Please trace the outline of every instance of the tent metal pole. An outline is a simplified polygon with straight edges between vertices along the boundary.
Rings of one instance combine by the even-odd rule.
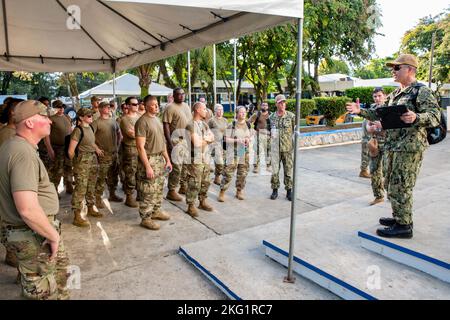
[[[213,85],[214,91],[213,95],[214,95],[213,99],[214,107],[217,103],[217,86],[216,81],[217,83],[216,74],[216,46],[217,45],[213,44]]]
[[[233,112],[236,113],[237,103],[237,96],[236,98],[237,92],[237,39],[234,39],[234,108]]]
[[[112,81],[113,87],[112,85],[113,89],[113,99],[115,103],[116,101],[116,72],[113,72],[113,83]]]
[[[288,273],[284,281],[292,283],[296,281],[293,275],[293,262],[295,238],[296,216],[298,185],[297,186],[298,178],[297,176],[298,172],[297,167],[298,161],[299,145],[298,141],[300,137],[301,99],[301,87],[302,61],[303,22],[303,17],[297,20],[298,25],[297,50],[298,48],[297,57],[297,62],[296,107],[295,119],[296,123],[294,139],[294,156],[293,179],[293,187],[292,194],[293,196],[291,204],[290,236],[289,247]]]
[[[2,0],[2,10],[3,14],[4,30],[5,40],[6,58],[8,62],[9,60],[9,56],[10,52],[9,47],[9,42],[8,27],[7,20],[6,5],[5,0]]]
[[[191,76],[190,55],[190,51],[188,51],[187,54],[187,58],[188,76],[188,103],[190,107],[192,107],[191,94]]]

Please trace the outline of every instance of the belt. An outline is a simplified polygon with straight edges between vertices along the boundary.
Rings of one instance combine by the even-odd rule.
[[[3,225],[3,228],[7,230],[21,230],[30,229],[29,227],[25,225],[21,226],[5,225]]]

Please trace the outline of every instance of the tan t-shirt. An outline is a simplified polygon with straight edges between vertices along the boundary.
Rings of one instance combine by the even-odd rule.
[[[6,126],[5,126],[0,129],[0,146],[5,142],[10,139],[14,137],[16,134],[16,130],[17,129]]]
[[[191,135],[195,133],[200,137],[203,138],[208,134],[210,130],[208,125],[205,121],[201,120],[197,121],[191,120],[186,127],[186,129]],[[203,163],[209,163],[208,152],[208,145],[206,145],[201,148],[194,148],[193,140],[191,137],[191,160],[194,159],[202,162]]]
[[[13,195],[14,192],[23,191],[31,191],[37,193],[39,203],[47,216],[53,216],[57,214],[59,209],[59,200],[53,183],[51,183],[44,165],[38,155],[37,151],[37,147],[32,145],[21,137],[16,136],[5,142],[0,148],[0,180],[0,218],[4,223],[15,226],[24,226],[25,224],[15,206]]]
[[[145,143],[145,150],[147,155],[154,154],[158,154],[164,152],[166,147],[163,128],[161,120],[157,117],[151,117],[145,113],[136,123],[135,128],[135,133],[136,137],[142,137],[146,138]]]
[[[141,116],[137,113],[136,116],[132,117],[128,115],[122,117],[121,121],[120,122],[120,128],[122,133],[123,139],[123,143],[128,146],[136,146],[136,139],[128,136],[128,131],[130,128],[134,128],[137,121]]]
[[[226,130],[228,126],[228,122],[226,118],[222,117],[219,119],[215,117],[213,117],[208,121],[208,125],[211,130],[214,134],[215,138],[216,143],[217,142],[222,140]]]
[[[95,121],[101,117],[99,116],[101,116],[99,111],[97,111],[93,113],[93,121]]]
[[[169,123],[170,131],[171,133],[177,129],[185,129],[187,125],[192,119],[192,114],[189,106],[185,103],[177,104],[173,102],[166,107],[163,114],[163,119],[162,117],[163,122]]]
[[[112,153],[117,152],[117,135],[119,128],[119,126],[115,120],[111,118],[107,119],[104,119],[100,117],[100,118],[93,122],[92,125],[95,135],[95,142],[99,148],[107,152]]]
[[[58,116],[59,115],[55,115],[50,117],[50,119],[52,122],[51,126],[50,141],[52,145],[61,146],[65,145],[65,136],[69,134],[70,134],[71,123],[70,122],[68,118],[64,115]]]
[[[73,131],[71,135],[71,139],[79,142],[78,149],[79,152],[95,152],[95,146],[94,148],[95,140],[95,136],[91,126],[87,126],[86,127],[82,127],[83,131],[83,137],[80,143],[81,132],[79,127],[76,127]]]
[[[259,131],[266,133],[270,132],[269,131],[267,127],[267,120],[269,119],[270,115],[270,114],[268,111],[267,114],[260,113],[259,119],[258,116],[258,113],[260,112],[257,112],[253,114],[249,120],[249,122],[253,125],[257,119],[257,117],[258,119],[258,122],[256,126],[256,130]]]

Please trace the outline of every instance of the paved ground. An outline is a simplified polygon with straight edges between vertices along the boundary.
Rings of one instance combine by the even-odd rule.
[[[71,225],[70,197],[62,193],[61,208],[59,218],[63,223],[63,236],[74,268],[79,268],[81,275],[80,289],[72,290],[73,299],[222,299],[226,297],[177,253],[179,246],[283,219],[290,215],[290,203],[284,198],[284,190],[277,201],[270,201],[270,174],[265,171],[258,175],[250,174],[247,181],[246,196],[248,200],[242,201],[233,198],[234,188],[229,189],[225,203],[221,204],[216,201],[218,190],[218,186],[212,185],[209,200],[217,210],[211,213],[201,212],[199,218],[194,219],[182,212],[186,207],[184,203],[172,203],[164,201],[163,209],[172,215],[171,221],[163,222],[160,232],[149,231],[139,227],[139,217],[136,209],[132,209],[120,204],[112,204],[111,210],[104,219],[91,219],[91,229],[81,229]],[[358,178],[360,159],[360,144],[355,144],[300,151],[299,173],[300,197],[298,212],[302,213],[311,211],[371,193],[370,180]],[[450,171],[450,139],[431,148],[427,151],[420,179],[429,179],[439,174],[441,170]],[[0,299],[15,299],[20,297],[19,287],[14,283],[16,271],[0,262]],[[4,257],[4,250],[0,247],[0,256]]]

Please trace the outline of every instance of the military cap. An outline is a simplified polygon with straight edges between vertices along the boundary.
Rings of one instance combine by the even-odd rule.
[[[35,100],[26,100],[28,101],[23,101],[19,103],[15,106],[14,112],[14,116],[15,122],[16,124],[37,114],[43,115],[44,116],[48,116],[48,112],[46,106],[40,102]]]
[[[387,62],[385,66],[392,67],[396,65],[408,65],[414,67],[414,68],[418,68],[418,61],[417,59],[414,55],[410,54],[401,54],[396,60]]]

